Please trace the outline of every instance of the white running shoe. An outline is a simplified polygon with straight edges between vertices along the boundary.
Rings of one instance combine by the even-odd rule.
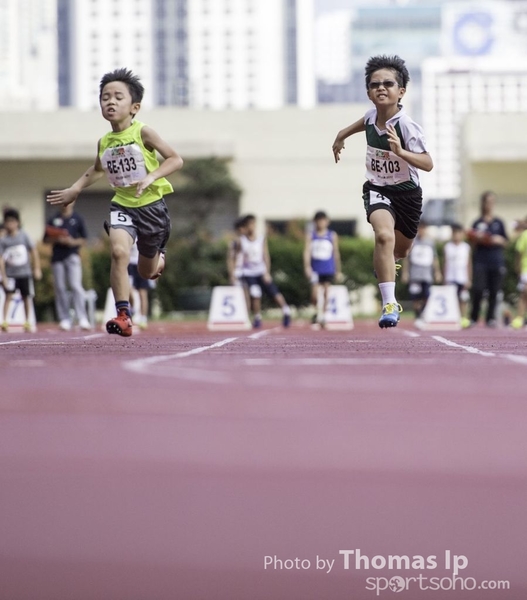
[[[79,323],[79,327],[83,330],[87,331],[92,329],[91,325],[88,319],[86,318],[82,318],[84,319],[80,319]]]
[[[59,324],[59,328],[64,331],[70,331],[71,329],[71,322],[67,319],[62,319]]]

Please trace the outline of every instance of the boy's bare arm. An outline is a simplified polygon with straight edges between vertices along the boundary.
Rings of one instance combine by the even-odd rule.
[[[364,118],[362,118],[357,121],[349,126],[341,130],[337,135],[333,144],[332,149],[336,164],[340,159],[340,153],[345,147],[344,143],[347,138],[356,133],[365,131],[365,127]]]
[[[183,160],[179,154],[150,127],[144,126],[141,131],[141,134],[144,145],[149,150],[155,150],[165,159],[156,170],[151,172],[142,180],[137,185],[136,197],[140,196],[146,188],[159,178],[165,177],[182,168],[183,164]]]
[[[342,273],[341,268],[341,257],[340,253],[339,244],[338,234],[335,232],[333,232],[333,241],[334,253],[336,273],[339,277]]]
[[[396,131],[394,126],[390,124],[387,127],[387,135],[391,150],[395,154],[412,166],[425,171],[431,171],[433,167],[433,162],[431,157],[427,152],[419,153],[411,152],[402,148],[401,141]]]
[[[0,253],[0,274],[1,280],[0,285],[6,286],[7,277],[6,275],[5,266],[5,262]]]
[[[303,254],[304,270],[306,277],[310,278],[312,274],[311,267],[311,237],[308,235],[306,235],[304,250]]]
[[[470,288],[472,285],[473,274],[472,255],[472,250],[470,247],[468,258],[468,275],[467,288]]]
[[[266,266],[266,274],[263,276],[268,280],[272,279],[271,278],[270,273],[271,275],[271,261],[267,238],[266,238],[264,242],[264,262]]]
[[[99,158],[98,152],[94,163],[71,187],[61,190],[52,190],[47,197],[47,202],[52,205],[68,205],[75,201],[80,193],[83,189],[90,186],[101,178],[104,173],[102,165]]]
[[[36,280],[40,280],[42,276],[41,266],[40,261],[40,256],[38,250],[36,246],[34,246],[31,251],[32,264],[34,277]]]

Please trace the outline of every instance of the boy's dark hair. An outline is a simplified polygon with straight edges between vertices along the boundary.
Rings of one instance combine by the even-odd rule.
[[[126,84],[130,92],[133,103],[139,103],[142,101],[144,93],[144,88],[138,76],[134,75],[132,71],[125,68],[121,68],[105,74],[100,81],[100,98],[102,97],[103,89],[107,84],[115,81],[119,81]]]
[[[451,226],[452,232],[455,232],[464,231],[464,229],[462,225],[458,223],[453,223]]]
[[[248,214],[243,218],[242,225],[243,226],[247,225],[249,222],[257,220],[256,219],[256,217],[252,214]]]
[[[494,192],[490,190],[486,190],[481,194],[480,199],[480,210],[483,210],[485,203],[487,199],[494,196],[495,198],[495,194]]]
[[[3,211],[4,224],[7,219],[13,219],[19,222],[20,224],[20,216],[18,210],[11,208],[9,208]]]
[[[326,212],[322,211],[317,211],[314,216],[313,220],[316,221],[322,219],[326,219],[328,218]]]
[[[408,70],[403,59],[396,55],[392,56],[380,55],[369,58],[365,68],[365,74],[366,88],[368,88],[373,73],[382,69],[388,69],[394,71],[395,77],[398,84],[401,88],[406,88],[410,78]]]
[[[243,227],[245,217],[241,216],[234,221],[233,226],[233,227],[235,230],[241,227]]]

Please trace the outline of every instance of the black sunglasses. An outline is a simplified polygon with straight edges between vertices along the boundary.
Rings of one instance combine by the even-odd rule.
[[[393,87],[398,84],[397,83],[396,81],[392,80],[385,80],[381,82],[379,81],[373,81],[369,82],[368,87],[371,91],[377,89],[382,86],[387,89]]]

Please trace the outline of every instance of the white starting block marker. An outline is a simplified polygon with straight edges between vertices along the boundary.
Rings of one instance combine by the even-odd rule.
[[[324,292],[322,287],[319,288],[318,301],[319,321],[324,320],[326,330],[350,330],[354,327],[351,308],[349,292],[346,286],[342,285],[331,285],[328,289],[328,296],[326,310],[322,319],[320,318],[323,310],[324,296]]]
[[[213,290],[209,312],[208,325],[208,330],[244,330],[251,329],[251,324],[249,319],[245,294],[242,287],[234,286],[216,286]]]
[[[103,318],[103,322],[101,328],[106,332],[106,322],[114,318],[116,315],[115,301],[113,292],[111,288],[108,288],[105,303],[104,313]]]
[[[10,333],[11,332],[23,331],[25,322],[26,320],[23,299],[18,290],[17,290],[12,297],[8,308],[7,319]],[[32,296],[30,299],[30,312],[28,320],[30,324],[30,331],[33,332],[37,331],[36,324],[36,320]],[[4,290],[0,287],[0,321],[3,321],[3,312],[5,301],[5,295]]]
[[[442,286],[431,286],[430,290],[430,294],[421,318],[416,324],[419,329],[426,330],[457,330],[461,329],[461,317],[457,292],[457,287],[453,285],[446,285]]]

